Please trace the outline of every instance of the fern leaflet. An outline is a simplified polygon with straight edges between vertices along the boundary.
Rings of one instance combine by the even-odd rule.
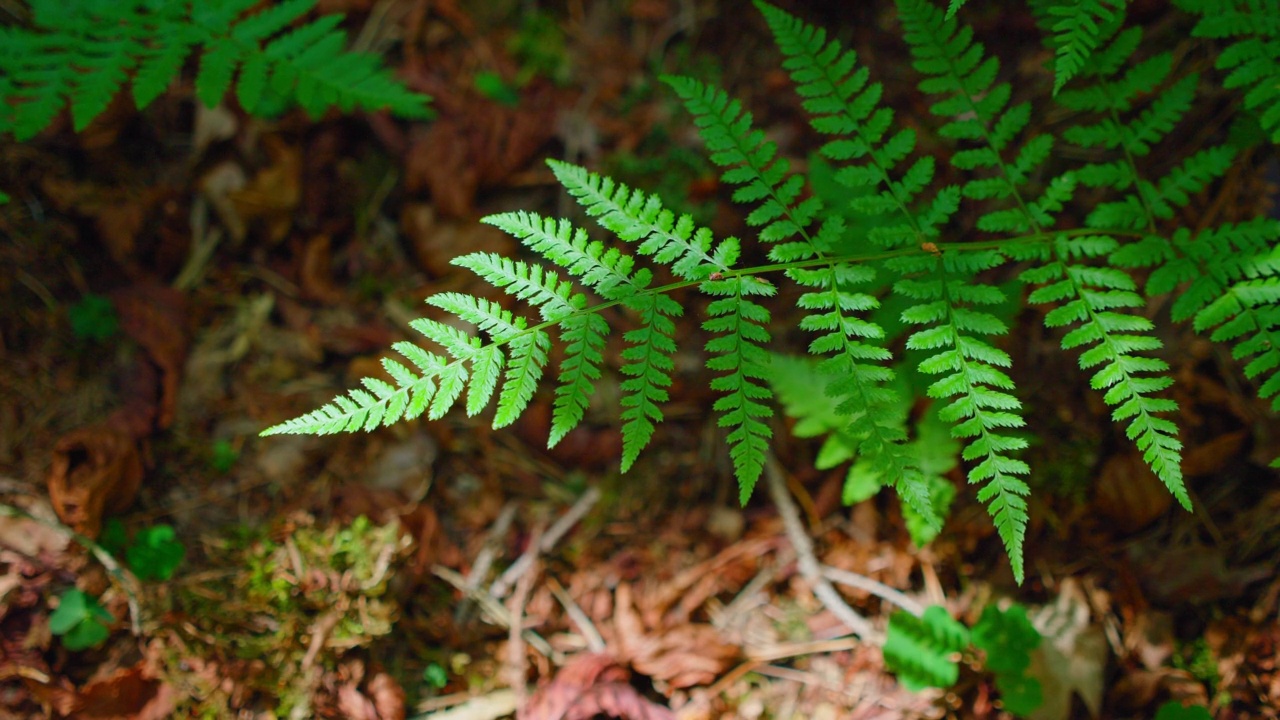
[[[345,111],[386,109],[405,117],[427,118],[426,97],[408,90],[385,69],[375,54],[346,51],[346,33],[338,28],[342,15],[328,15],[287,30],[316,6],[316,0],[288,0],[251,13],[259,3],[242,0],[124,0],[120,2],[32,0],[32,27],[0,27],[0,74],[8,78],[0,87],[0,132],[12,132],[18,140],[29,139],[48,126],[68,103],[77,132],[102,112],[132,77],[132,95],[137,108],[144,108],[165,90],[193,52],[200,50],[195,95],[207,106],[217,105],[234,83],[240,104],[249,112],[260,110],[266,94],[295,101],[314,117],[335,106]]]

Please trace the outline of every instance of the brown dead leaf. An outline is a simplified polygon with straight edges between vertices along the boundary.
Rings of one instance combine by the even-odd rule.
[[[302,195],[301,159],[299,151],[277,136],[266,136],[263,140],[263,147],[269,159],[269,164],[257,172],[243,189],[231,191],[227,195],[240,219],[250,226],[259,221],[263,230],[264,239],[271,245],[277,244],[287,236],[292,225],[294,209],[298,206]]]
[[[1165,513],[1173,502],[1172,496],[1164,485],[1154,474],[1137,451],[1113,454],[1104,462],[1095,485],[1092,507],[1124,533],[1133,533],[1149,524]]]
[[[160,720],[169,717],[175,708],[176,692],[170,685],[149,675],[140,664],[130,668],[121,669],[110,676],[89,683],[77,695],[73,709],[68,715],[73,720]]]
[[[554,134],[557,108],[557,90],[546,82],[535,81],[523,90],[519,106],[510,108],[457,88],[441,88],[442,92],[433,93],[440,113],[438,119],[416,133],[411,141],[405,174],[406,187],[411,192],[428,188],[433,203],[443,217],[467,218],[472,215],[475,196],[478,190],[499,185],[513,173],[523,167]]]
[[[405,206],[400,217],[402,231],[409,240],[418,266],[435,278],[440,278],[457,272],[457,268],[450,264],[453,259],[464,252],[491,252],[508,258],[515,254],[516,244],[512,237],[495,227],[472,220],[443,220],[438,218],[436,210],[428,203],[413,203]]]
[[[1071,716],[1072,695],[1081,698],[1091,717],[1099,717],[1105,685],[1104,674],[1109,654],[1107,641],[1101,626],[1092,622],[1089,603],[1080,585],[1071,578],[1061,582],[1058,596],[1053,603],[1030,612],[1029,618],[1044,640],[1032,653],[1032,661],[1027,673],[1042,683],[1044,703],[1029,716],[1035,720],[1065,720]]]
[[[139,238],[160,205],[174,195],[173,189],[160,186],[138,189],[102,186],[46,175],[41,182],[41,188],[48,197],[54,207],[61,211],[75,214],[93,220],[98,237],[114,260],[127,268],[136,265]]]
[[[298,272],[298,283],[305,299],[318,301],[325,304],[334,305],[343,302],[345,295],[340,288],[333,282],[332,267],[331,238],[327,235],[319,234],[307,241],[304,247]]]
[[[163,430],[172,424],[178,395],[178,389],[186,359],[188,340],[186,329],[186,298],[181,292],[154,282],[143,282],[131,285],[112,293],[111,298],[117,311],[122,331],[141,346],[147,354],[147,359],[161,372],[159,402],[155,417],[155,427]],[[149,434],[152,428],[146,427],[137,437]],[[126,398],[126,410],[136,395]],[[142,396],[147,394],[145,388],[135,388]]]
[[[121,512],[132,503],[140,487],[143,473],[142,462],[135,439],[118,424],[107,422],[73,431],[62,437],[55,445],[47,482],[50,500],[60,519],[78,532],[90,538],[97,538],[104,513],[111,514]]]
[[[1224,433],[1204,443],[1191,448],[1183,455],[1182,468],[1184,476],[1191,477],[1214,474],[1220,471],[1234,460],[1240,456],[1250,433],[1245,429]]]
[[[670,710],[647,699],[627,683],[630,674],[612,658],[601,654],[584,654],[576,657],[560,669],[551,683],[540,688],[517,712],[517,720],[588,720],[601,714],[625,720],[671,720],[675,716]]]
[[[664,628],[646,627],[635,607],[630,584],[620,583],[615,594],[613,633],[619,660],[627,663],[638,672],[649,677],[664,681],[674,688],[685,688],[709,683],[726,671],[741,657],[741,648],[723,640],[718,630],[711,625],[687,622]]]

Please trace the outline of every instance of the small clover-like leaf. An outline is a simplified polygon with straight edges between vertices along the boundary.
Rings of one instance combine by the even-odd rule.
[[[60,636],[63,646],[72,651],[77,651],[99,646],[109,637],[108,624],[114,621],[114,617],[93,598],[78,589],[72,588],[62,594],[59,605],[49,617],[49,629],[52,634]]]

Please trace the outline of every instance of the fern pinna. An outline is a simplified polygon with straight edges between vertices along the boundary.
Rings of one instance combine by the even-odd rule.
[[[259,0],[29,0],[32,27],[0,26],[0,134],[11,133],[19,140],[30,138],[48,126],[68,103],[77,132],[103,111],[126,84],[131,84],[133,101],[141,110],[163,93],[193,53],[200,52],[194,88],[199,101],[215,107],[234,83],[238,101],[247,112],[262,112],[292,100],[315,116],[334,106],[342,109],[389,110],[405,117],[426,118],[426,97],[410,91],[392,76],[375,53],[346,51],[346,33],[338,27],[343,17],[335,13],[302,24],[298,21],[315,7],[317,0],[291,0],[263,5]]]
[[[519,239],[548,266],[478,252],[455,261],[538,312],[536,318],[457,292],[433,296],[427,302],[475,326],[473,333],[430,319],[413,325],[440,349],[432,353],[405,341],[394,346],[407,362],[383,360],[391,382],[374,378],[317,410],[270,428],[265,434],[366,430],[421,415],[440,418],[467,392],[466,412],[477,415],[497,394],[496,428],[513,422],[530,403],[558,342],[560,349],[550,441],[554,445],[582,420],[594,386],[609,365],[622,373],[623,471],[651,441],[672,381],[675,322],[686,310],[671,295],[695,287],[710,298],[703,323],[717,411],[745,502],[760,475],[773,434],[771,373],[816,366],[838,420],[822,423],[901,496],[909,515],[937,531],[946,499],[945,463],[926,457],[904,427],[903,397],[893,364],[904,344],[930,383],[927,388],[993,518],[1020,583],[1028,510],[1025,416],[1000,338],[1007,334],[1005,280],[1016,274],[1033,288],[1026,301],[1046,305],[1045,324],[1063,330],[1061,347],[1073,352],[1151,468],[1183,505],[1190,504],[1180,470],[1181,445],[1165,391],[1172,382],[1133,270],[1147,267],[1146,297],[1185,287],[1173,315],[1234,345],[1266,397],[1280,391],[1275,247],[1280,228],[1268,219],[1199,230],[1176,227],[1174,212],[1224,171],[1232,149],[1200,149],[1160,177],[1147,177],[1144,159],[1180,121],[1194,100],[1196,77],[1172,78],[1174,63],[1167,53],[1131,63],[1142,31],[1125,28],[1121,3],[1093,3],[1086,23],[1055,2],[1036,3],[1053,45],[1073,59],[1059,74],[1055,101],[1071,115],[1060,132],[1032,131],[1033,105],[1014,101],[1012,88],[970,29],[927,0],[896,0],[905,36],[941,137],[955,143],[947,159],[959,183],[940,183],[939,160],[918,150],[916,132],[896,121],[869,69],[823,31],[762,2],[757,3],[781,53],[842,192],[815,193],[728,93],[686,76],[664,79],[692,114],[711,156],[768,255],[768,265],[745,265],[739,239],[722,239],[665,209],[660,199],[564,162],[549,163],[559,182],[618,243],[595,240],[570,222],[518,211],[484,218]],[[771,362],[770,305],[779,283],[793,283],[815,365]],[[625,308],[634,323],[618,359],[605,356],[608,308]],[[900,318],[886,318],[879,308],[887,300],[906,306]],[[1068,163],[1051,157],[1063,145],[1087,161]],[[1066,212],[1079,195],[1094,209],[1087,213]],[[911,328],[903,344],[894,339],[900,327]]]

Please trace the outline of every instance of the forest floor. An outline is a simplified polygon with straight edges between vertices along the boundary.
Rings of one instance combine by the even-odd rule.
[[[251,119],[235,108],[199,109],[185,83],[140,115],[122,101],[78,136],[64,122],[28,144],[0,146],[12,203],[0,210],[0,590],[0,718],[270,717],[495,719],[630,718],[1006,717],[980,657],[966,654],[954,688],[910,693],[886,669],[879,646],[851,636],[847,619],[814,591],[832,580],[843,601],[882,633],[891,611],[938,604],[969,625],[992,603],[1019,602],[1045,637],[1031,659],[1046,699],[1036,718],[1150,717],[1169,699],[1207,706],[1218,718],[1279,717],[1280,485],[1270,469],[1279,427],[1225,353],[1182,328],[1168,334],[1196,512],[1182,512],[1144,465],[1056,339],[1023,329],[1003,340],[1041,440],[1026,455],[1035,468],[1025,583],[1018,587],[984,508],[954,469],[958,498],[939,538],[917,549],[891,492],[846,508],[840,501],[847,466],[815,471],[816,443],[791,437],[784,418],[775,419],[777,468],[744,508],[713,416],[696,312],[682,319],[673,401],[651,447],[625,476],[618,474],[617,379],[605,373],[587,424],[547,452],[550,392],[507,431],[458,414],[357,435],[258,438],[261,429],[314,408],[371,373],[436,291],[492,292],[449,260],[479,250],[518,255],[519,244],[477,218],[517,208],[561,217],[572,211],[542,158],[574,161],[658,193],[724,235],[749,233],[673,95],[656,80],[661,72],[688,74],[731,88],[784,151],[801,162],[817,145],[758,16],[716,0],[567,3],[333,0],[365,47],[383,50],[414,88],[432,94],[436,120],[412,125],[381,116]],[[856,47],[904,117],[925,117],[890,10],[884,3],[802,3],[787,7]],[[1021,15],[976,9],[978,32],[1033,93],[1046,91],[1045,54]],[[1222,217],[1268,211],[1263,158],[1251,158],[1195,207]],[[1150,8],[1152,27],[1179,31]],[[829,569],[819,582],[805,560]],[[778,492],[796,502],[780,514]]]

